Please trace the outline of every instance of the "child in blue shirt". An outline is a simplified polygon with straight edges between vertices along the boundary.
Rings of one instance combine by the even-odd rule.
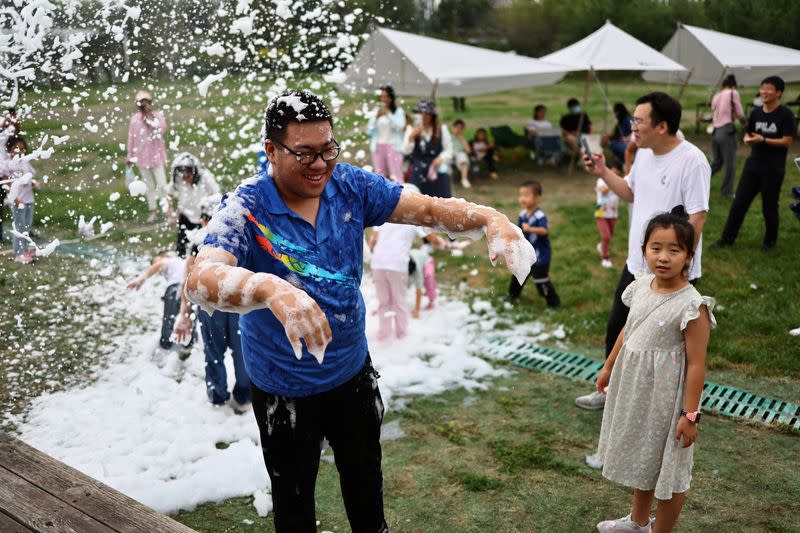
[[[549,238],[548,220],[544,212],[539,207],[539,203],[542,197],[542,187],[540,183],[535,181],[528,181],[521,185],[518,192],[519,205],[524,209],[519,213],[518,224],[525,236],[532,245],[536,253],[536,260],[526,281],[532,277],[539,294],[545,298],[548,307],[555,308],[560,305],[560,299],[549,277],[549,270],[551,259],[551,248]],[[521,294],[524,283],[522,285],[512,276],[509,288],[509,300],[516,301]]]

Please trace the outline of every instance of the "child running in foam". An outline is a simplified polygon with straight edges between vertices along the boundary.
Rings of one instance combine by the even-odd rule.
[[[697,437],[701,396],[703,388],[707,347],[710,332],[716,325],[712,312],[715,302],[713,298],[702,296],[687,280],[695,242],[694,230],[682,205],[655,217],[646,226],[642,251],[651,274],[638,278],[624,290],[621,301],[631,308],[628,319],[596,381],[596,389],[607,394],[597,454],[598,461],[603,464],[603,476],[617,483],[635,489],[631,513],[623,518],[601,522],[596,526],[599,532],[629,532],[634,533],[669,532],[676,523],[692,478],[693,444]],[[656,519],[651,519],[649,515],[654,496],[658,501]]]
[[[159,345],[163,350],[178,349],[181,359],[186,359],[190,354],[195,335],[193,331],[191,338],[186,346],[176,345],[171,339],[176,318],[179,313],[181,305],[180,291],[185,278],[185,260],[177,256],[175,252],[167,251],[160,251],[152,258],[150,266],[138,276],[127,284],[127,288],[138,290],[146,280],[154,275],[159,274],[163,276],[167,283],[163,298],[164,306],[160,339]]]

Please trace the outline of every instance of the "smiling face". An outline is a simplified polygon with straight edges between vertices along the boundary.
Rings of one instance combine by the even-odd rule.
[[[266,153],[272,167],[276,184],[284,200],[288,204],[317,198],[321,196],[336,164],[336,160],[324,161],[318,156],[311,165],[302,165],[294,154],[268,139],[265,144]],[[335,145],[331,125],[326,121],[303,122],[289,122],[281,143],[295,152],[321,152]]]
[[[771,105],[779,100],[783,92],[778,91],[775,86],[771,83],[763,83],[760,88],[759,93],[761,99],[763,103],[768,106]]]
[[[650,234],[647,243],[642,247],[649,270],[659,279],[665,281],[673,281],[681,278],[684,270],[689,264],[691,260],[691,254],[680,244],[674,228],[655,227]]]
[[[380,100],[383,105],[388,107],[390,105],[392,100],[390,95],[389,94],[386,90],[381,90],[380,95]]]

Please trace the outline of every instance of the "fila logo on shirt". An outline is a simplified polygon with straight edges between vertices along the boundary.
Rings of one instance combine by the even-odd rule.
[[[766,133],[770,133],[774,134],[777,133],[777,127],[775,123],[763,122],[755,122],[755,128],[756,132]]]

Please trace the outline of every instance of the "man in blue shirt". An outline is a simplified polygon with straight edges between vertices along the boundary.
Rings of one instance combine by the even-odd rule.
[[[240,326],[246,366],[252,383],[252,398],[267,470],[271,481],[276,531],[315,531],[314,490],[323,438],[327,438],[334,452],[346,510],[353,532],[387,531],[383,510],[380,435],[383,406],[365,335],[365,306],[360,290],[364,228],[390,222],[422,225],[452,232],[485,232],[492,261],[503,254],[510,270],[523,280],[536,256],[518,228],[496,210],[457,199],[432,198],[409,191],[381,177],[350,165],[335,163],[341,149],[333,137],[333,118],[321,99],[306,91],[288,91],[272,100],[266,112],[265,149],[270,164],[267,171],[242,183],[235,192],[226,197],[208,227],[208,235],[186,283],[188,298],[208,310],[217,309],[241,313]]]
[[[536,262],[531,268],[529,278],[532,277],[539,294],[544,297],[548,307],[555,308],[560,305],[560,299],[549,277],[549,271],[551,259],[551,249],[547,216],[539,206],[542,196],[542,185],[536,181],[529,181],[524,183],[519,187],[518,196],[519,205],[523,208],[518,217],[518,225],[526,238],[532,245],[536,253]],[[513,275],[509,287],[508,300],[513,302],[518,299],[522,291],[525,281],[521,285]]]

